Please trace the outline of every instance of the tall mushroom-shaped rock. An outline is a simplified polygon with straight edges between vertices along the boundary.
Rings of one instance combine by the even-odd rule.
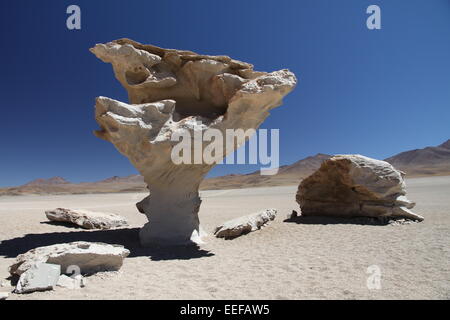
[[[271,109],[281,105],[283,97],[296,86],[296,76],[286,69],[270,73],[253,71],[252,65],[223,56],[200,55],[190,51],[167,49],[141,44],[128,39],[121,39],[104,44],[98,44],[90,50],[101,60],[112,65],[116,77],[128,92],[130,104],[103,97],[96,98],[96,119],[102,129],[95,132],[98,137],[111,142],[121,153],[125,155],[144,177],[151,194],[137,204],[138,210],[147,215],[149,222],[139,231],[142,245],[159,244],[170,244],[201,243],[202,232],[200,228],[198,214],[201,201],[198,192],[199,186],[204,177],[218,161],[244,143],[249,137],[245,135],[233,140],[232,149],[229,145],[213,155],[213,162],[195,158],[194,147],[203,149],[210,143],[198,138],[208,131],[225,135],[227,129],[257,129],[268,115]],[[173,150],[180,142],[172,137],[189,134],[190,149],[194,154],[192,162],[179,163],[173,159]]]
[[[302,216],[369,217],[384,217],[405,218],[422,221],[423,217],[409,210],[416,204],[407,199],[403,173],[397,170],[387,162],[358,155],[338,155],[324,161],[319,169],[300,183],[296,197],[301,209]]]

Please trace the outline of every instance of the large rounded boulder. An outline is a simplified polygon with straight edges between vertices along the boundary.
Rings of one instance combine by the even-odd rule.
[[[415,204],[407,199],[403,172],[397,170],[389,163],[360,155],[337,155],[323,162],[319,169],[300,183],[296,197],[301,209],[302,216],[364,217],[383,217],[404,218],[422,221],[423,217],[410,211]]]

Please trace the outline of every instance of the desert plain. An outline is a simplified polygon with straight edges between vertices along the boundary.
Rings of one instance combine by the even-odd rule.
[[[300,211],[294,197],[298,186],[285,186],[219,190],[206,190],[201,192],[202,204],[199,215],[203,229],[210,235],[200,247],[157,247],[143,248],[139,246],[138,230],[146,221],[146,216],[137,212],[135,203],[145,197],[146,193],[123,193],[105,194],[0,196],[0,271],[1,291],[11,291],[8,269],[17,255],[39,246],[82,240],[125,245],[131,252],[118,272],[98,273],[87,278],[86,287],[79,289],[56,288],[52,291],[18,295],[12,293],[8,299],[259,299],[450,299],[450,176],[416,178],[406,179],[408,198],[417,203],[414,211],[425,217],[424,222],[399,225],[381,225],[358,220],[342,220],[319,218],[286,220],[286,216],[294,210]],[[128,219],[130,226],[114,230],[92,231],[48,222],[43,211],[58,207],[78,208],[120,214]],[[218,239],[212,235],[215,227],[228,220],[267,208],[277,208],[277,218],[262,229],[231,240]],[[366,285],[371,274],[366,271],[371,265],[380,269],[380,287],[371,289]]]

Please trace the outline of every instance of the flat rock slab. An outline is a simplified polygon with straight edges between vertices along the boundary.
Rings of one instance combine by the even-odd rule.
[[[270,221],[274,220],[276,216],[277,210],[275,209],[268,209],[263,211],[252,214],[234,219],[226,222],[220,226],[216,228],[214,233],[216,237],[221,238],[233,238],[258,230]]]
[[[57,283],[60,276],[61,270],[61,266],[59,265],[43,263],[36,263],[23,273],[21,275],[14,292],[20,294],[25,293],[29,293],[39,291],[52,290]]]
[[[128,225],[127,221],[124,217],[114,214],[110,213],[96,212],[85,210],[77,209],[55,208],[57,209],[45,211],[47,217],[50,221],[70,223],[81,227],[87,229],[108,229],[126,226]]]
[[[95,243],[80,241],[78,242],[66,243],[36,248],[18,256],[15,262],[9,269],[11,275],[21,275],[37,263],[47,263],[60,265],[63,274],[78,271],[82,274],[91,274],[102,271],[117,271],[121,268],[124,258],[129,255],[130,251],[120,245],[114,245],[102,243]]]

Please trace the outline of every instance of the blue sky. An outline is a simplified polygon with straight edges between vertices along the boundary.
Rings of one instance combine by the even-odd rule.
[[[20,185],[32,179],[60,175],[74,182],[99,180],[115,175],[120,176],[137,173],[125,157],[119,154],[111,144],[95,137],[91,132],[99,128],[94,119],[94,98],[101,95],[127,102],[127,95],[113,75],[111,66],[100,61],[87,50],[95,44],[125,37],[163,47],[185,49],[212,55],[225,55],[254,64],[256,70],[273,71],[287,67],[299,77],[298,87],[285,99],[284,105],[274,110],[262,128],[280,128],[280,164],[288,164],[315,153],[358,153],[382,159],[405,150],[440,144],[450,137],[450,0],[422,1],[312,0],[308,1],[280,0],[275,1],[255,0],[125,1],[101,0],[41,1],[1,0],[0,5],[1,59],[2,63],[0,130],[0,186]],[[71,31],[66,28],[66,8],[71,4],[79,4],[82,14],[82,30]],[[368,30],[366,26],[366,7],[375,3],[381,7],[382,30]],[[220,165],[213,169],[210,176],[253,171],[260,166]]]

